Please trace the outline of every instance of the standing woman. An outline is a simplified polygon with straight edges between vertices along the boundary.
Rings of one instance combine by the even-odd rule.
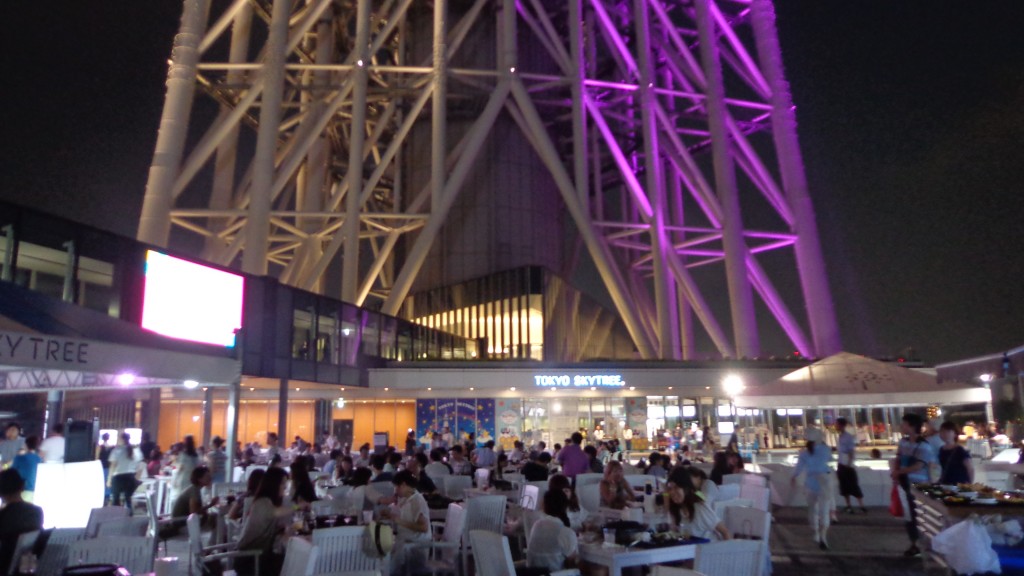
[[[831,470],[829,464],[832,458],[831,450],[824,444],[822,432],[816,428],[809,428],[805,435],[806,443],[805,450],[801,451],[790,484],[795,485],[798,476],[805,473],[806,477],[804,483],[808,506],[808,520],[813,532],[814,539],[822,550],[828,550],[827,536],[834,496],[830,479]]]
[[[951,485],[962,483],[973,483],[974,475],[974,469],[970,453],[965,447],[957,443],[959,433],[956,426],[953,422],[947,421],[942,423],[939,429],[939,435],[943,442],[938,454],[938,458],[941,468],[940,484]]]
[[[120,506],[122,497],[123,496],[125,506],[131,511],[131,497],[138,485],[136,474],[142,459],[140,451],[131,445],[128,433],[122,433],[118,438],[117,446],[110,454],[109,458],[110,464],[110,482],[112,502],[113,506]]]
[[[197,451],[194,437],[191,435],[184,436],[183,446],[178,452],[175,458],[175,466],[173,476],[171,482],[171,501],[176,500],[178,495],[189,487],[192,472],[199,464],[199,456]]]
[[[702,500],[692,482],[689,472],[684,468],[676,468],[670,473],[666,485],[666,494],[668,502],[668,508],[672,523],[682,531],[689,532],[692,536],[712,540],[728,540],[732,537],[729,531],[711,508]]]

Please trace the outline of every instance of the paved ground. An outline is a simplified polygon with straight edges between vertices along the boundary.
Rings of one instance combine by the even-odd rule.
[[[828,538],[831,550],[822,552],[812,540],[811,530],[807,522],[805,508],[781,508],[773,511],[774,521],[770,543],[773,557],[773,576],[799,576],[823,574],[851,576],[913,576],[934,575],[943,573],[933,565],[927,573],[920,558],[908,559],[901,556],[909,543],[901,521],[890,516],[887,509],[870,507],[868,513],[847,514],[840,512],[839,522],[830,529]]]

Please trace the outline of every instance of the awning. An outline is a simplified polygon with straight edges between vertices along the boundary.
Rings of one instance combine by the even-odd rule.
[[[737,406],[765,408],[788,407],[798,408],[825,407],[905,406],[971,404],[990,402],[990,391],[982,387],[953,382],[939,383],[933,375],[846,352],[841,352],[790,373],[775,381],[761,386],[751,387],[734,400]]]

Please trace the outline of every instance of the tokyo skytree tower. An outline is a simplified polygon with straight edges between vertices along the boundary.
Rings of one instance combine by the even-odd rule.
[[[138,240],[166,247],[174,239],[199,235],[203,258],[361,305],[379,305],[387,314],[404,315],[410,293],[520,265],[541,265],[567,275],[585,255],[643,359],[691,359],[699,336],[726,357],[760,357],[759,323],[771,322],[807,358],[839,351],[839,337],[796,131],[795,111],[784,73],[772,2],[768,0],[186,0],[172,51],[165,102],[138,231]],[[793,278],[785,292],[775,287],[780,277]]]

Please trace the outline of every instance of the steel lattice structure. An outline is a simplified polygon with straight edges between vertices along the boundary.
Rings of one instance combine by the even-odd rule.
[[[322,291],[325,270],[341,259],[341,299],[359,304],[380,297],[385,313],[398,314],[458,195],[488,192],[462,190],[467,175],[500,116],[515,123],[556,186],[562,203],[643,358],[693,358],[695,328],[701,327],[724,357],[753,357],[761,355],[754,301],[758,297],[801,353],[811,358],[837,352],[839,339],[796,133],[795,112],[783,70],[771,0],[235,0],[218,8],[206,0],[185,0],[181,27],[173,48],[164,109],[138,233],[141,241],[166,246],[173,226],[205,237],[205,258],[228,265],[240,257],[244,272],[277,273],[284,283]],[[787,250],[799,277],[801,318],[788,306],[759,260],[761,253]],[[401,160],[415,126],[429,126],[429,181],[410,182]],[[717,266],[727,282],[729,327],[715,312],[694,272]],[[447,125],[449,115],[468,100],[478,102],[476,118],[456,138]],[[196,89],[216,102],[220,112],[201,127],[194,113]],[[494,32],[489,45],[466,41],[480,26]],[[247,133],[256,150],[243,154]],[[199,204],[183,200],[198,189]],[[409,247],[396,256],[400,240]]]

